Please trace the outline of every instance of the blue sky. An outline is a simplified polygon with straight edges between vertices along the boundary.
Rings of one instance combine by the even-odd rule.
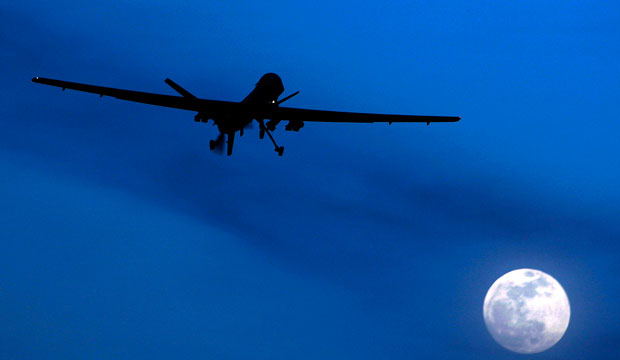
[[[62,358],[209,358],[508,359],[519,358],[493,342],[482,320],[482,300],[493,281],[511,269],[535,267],[554,276],[567,291],[573,312],[566,336],[553,348],[533,358],[615,359],[620,338],[620,217],[617,98],[620,88],[618,4],[614,2],[366,2],[292,2],[244,3],[165,2],[85,4],[24,2],[0,5],[0,63],[5,70],[0,99],[1,238],[0,267],[0,357],[9,359]],[[174,94],[162,81],[168,76],[201,98],[241,100],[264,72],[278,72],[288,93],[301,90],[287,105],[330,110],[463,116],[460,123],[392,125],[308,124],[298,133],[278,131],[275,138],[287,149],[279,159],[268,142],[259,142],[256,129],[237,139],[233,157],[220,157],[208,152],[208,140],[216,136],[215,128],[192,122],[193,113],[143,105],[32,84],[30,78],[40,76],[145,91]]]

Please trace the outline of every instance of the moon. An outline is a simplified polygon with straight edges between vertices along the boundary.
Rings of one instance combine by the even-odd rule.
[[[518,353],[529,354],[542,352],[554,346],[563,336],[568,326],[570,317],[570,307],[567,295],[561,285],[551,276],[541,271],[532,269],[519,269],[508,272],[495,281],[486,294],[483,307],[483,315],[488,330],[492,336],[499,344],[507,349]]]

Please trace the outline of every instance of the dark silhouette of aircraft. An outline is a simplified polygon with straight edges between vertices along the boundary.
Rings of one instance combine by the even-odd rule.
[[[285,147],[278,146],[271,133],[281,121],[287,120],[285,131],[299,131],[306,121],[323,122],[367,123],[382,122],[424,122],[428,125],[432,122],[458,122],[461,117],[378,114],[345,112],[279,107],[282,103],[297,95],[299,91],[291,94],[282,99],[278,99],[285,89],[279,76],[273,73],[268,73],[263,75],[248,96],[240,102],[219,101],[198,98],[168,78],[164,81],[182,96],[175,96],[119,89],[37,77],[33,78],[33,82],[62,88],[75,90],[113,97],[118,99],[197,112],[194,118],[196,122],[207,122],[212,119],[220,133],[216,139],[210,141],[210,149],[222,153],[224,145],[224,137],[227,136],[227,154],[231,156],[236,131],[242,136],[245,130],[255,119],[258,123],[260,128],[260,139],[264,138],[265,133],[269,136],[278,154],[282,156]],[[269,120],[266,124],[265,119]]]

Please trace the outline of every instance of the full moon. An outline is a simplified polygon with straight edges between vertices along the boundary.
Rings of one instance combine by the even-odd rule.
[[[559,283],[551,276],[541,271],[532,269],[519,269],[507,273],[494,282],[488,291],[484,300],[483,315],[488,330],[494,339],[502,346],[514,352],[528,354],[537,353],[547,350],[557,343],[563,336],[568,326],[570,317],[570,306],[566,293]]]

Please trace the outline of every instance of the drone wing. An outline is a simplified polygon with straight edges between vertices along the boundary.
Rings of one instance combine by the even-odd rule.
[[[97,94],[101,97],[108,96],[123,100],[178,109],[197,111],[209,117],[212,117],[219,113],[226,113],[238,107],[239,103],[223,101],[201,99],[183,94],[185,96],[175,96],[120,89],[51,79],[40,77],[36,77],[31,80],[37,83],[63,88],[63,90],[68,89]]]
[[[307,121],[316,122],[332,122],[355,123],[369,123],[382,122],[386,123],[401,122],[420,122],[424,123],[439,122],[455,122],[461,119],[457,116],[437,116],[415,115],[402,115],[386,114],[366,113],[346,112],[319,110],[302,109],[296,108],[279,107],[273,111],[273,118],[279,120],[289,120],[293,122],[303,122]]]

